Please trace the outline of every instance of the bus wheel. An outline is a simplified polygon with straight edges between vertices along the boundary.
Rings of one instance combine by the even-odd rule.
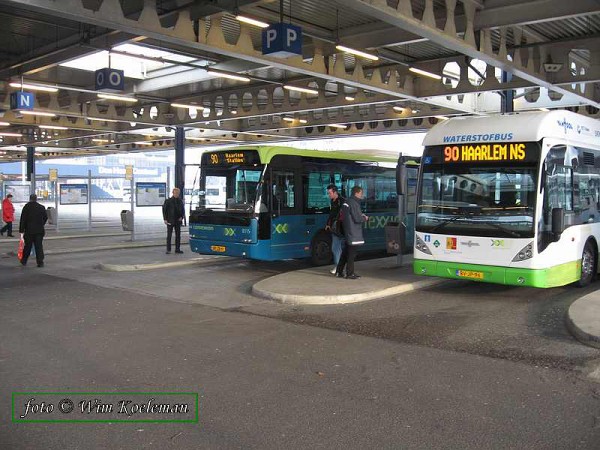
[[[332,260],[331,243],[331,239],[329,235],[324,233],[320,233],[312,240],[311,253],[311,261],[313,265],[320,266],[328,264]]]
[[[581,267],[581,277],[577,284],[580,288],[588,285],[592,282],[595,277],[596,267],[597,267],[596,254],[594,246],[590,240],[585,244],[582,256]]]

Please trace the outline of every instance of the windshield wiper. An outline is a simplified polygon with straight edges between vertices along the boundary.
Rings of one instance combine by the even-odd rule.
[[[488,225],[502,231],[507,234],[514,237],[522,237],[519,233],[509,229],[504,226],[501,225],[496,223],[484,221],[478,222],[479,223],[484,223],[482,224]]]
[[[432,233],[459,219],[464,218],[464,216],[456,216],[449,219],[439,219],[441,222],[432,228],[429,232]]]

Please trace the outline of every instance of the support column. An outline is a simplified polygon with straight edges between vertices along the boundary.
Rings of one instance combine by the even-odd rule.
[[[185,205],[184,191],[185,193],[185,131],[183,127],[176,127],[175,138],[175,159],[174,182],[174,187],[180,188],[181,192],[180,194]]]
[[[510,113],[514,112],[514,90],[508,89],[501,92],[501,113]],[[502,83],[507,83],[512,81],[512,73],[507,72],[503,70],[501,74],[501,79]]]
[[[35,147],[31,146],[28,146],[27,149],[26,173],[27,181],[30,181],[30,195],[35,194],[36,190],[35,171]]]

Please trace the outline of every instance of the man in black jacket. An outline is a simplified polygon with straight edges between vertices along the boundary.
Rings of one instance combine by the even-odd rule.
[[[48,219],[46,208],[37,202],[37,196],[32,194],[28,203],[23,207],[20,219],[19,232],[24,234],[24,247],[21,263],[25,267],[33,245],[35,246],[37,266],[42,268],[44,264],[43,239],[45,234],[45,230],[44,226]]]
[[[351,197],[347,198],[342,207],[343,227],[346,243],[339,261],[336,272],[336,277],[344,277],[344,268],[346,272],[345,278],[350,279],[357,279],[361,277],[354,272],[354,261],[357,254],[358,246],[364,245],[363,228],[364,223],[368,221],[368,216],[364,215],[361,210],[360,203],[363,198],[364,192],[360,186],[354,186],[351,191]]]
[[[180,194],[180,188],[174,188],[172,192],[172,197],[166,200],[163,205],[163,217],[164,221],[167,226],[167,245],[166,254],[170,254],[171,250],[172,231],[175,230],[175,253],[180,254],[184,252],[180,250],[181,230],[181,226],[185,213],[185,208],[182,200],[179,198]]]

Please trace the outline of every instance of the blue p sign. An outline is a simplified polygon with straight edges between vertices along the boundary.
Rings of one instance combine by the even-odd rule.
[[[27,92],[20,91],[14,92],[10,95],[10,105],[12,110],[32,110],[35,105],[35,98],[33,93]]]
[[[95,89],[105,91],[120,91],[124,90],[124,71],[122,70],[107,68],[96,70],[95,75]]]
[[[289,24],[281,23],[277,23],[263,30],[262,35],[262,53],[266,55],[283,58],[291,56],[302,55],[302,28]]]

